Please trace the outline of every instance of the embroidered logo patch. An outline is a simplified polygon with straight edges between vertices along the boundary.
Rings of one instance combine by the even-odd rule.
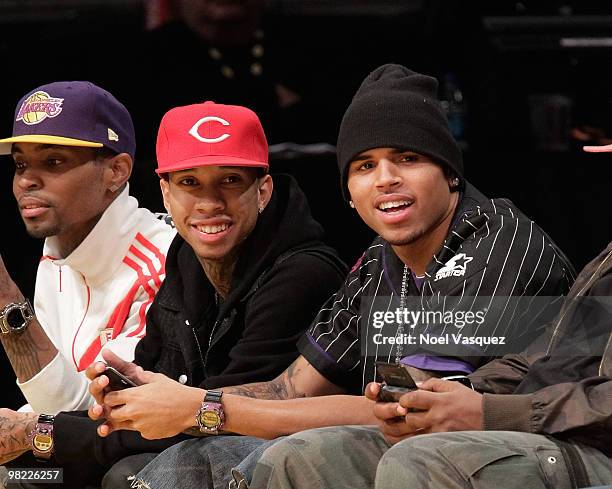
[[[113,330],[112,328],[107,328],[102,330],[101,330],[99,335],[101,344],[103,347],[108,341],[112,340]]]
[[[25,100],[19,110],[17,116],[16,121],[22,121],[26,124],[31,125],[37,124],[43,121],[47,118],[54,118],[62,112],[62,108],[63,98],[56,98],[52,97],[47,93],[43,91],[37,91]]]
[[[437,271],[434,282],[436,281],[453,276],[458,277],[465,276],[467,264],[473,260],[473,257],[469,257],[464,253],[460,253],[451,258],[441,269]]]
[[[199,132],[201,125],[208,122],[216,122],[221,124],[224,126],[230,126],[229,122],[221,118],[214,116],[208,116],[202,118],[195,123],[189,131],[189,134],[199,141],[206,143],[217,143],[225,140],[230,137],[230,134],[224,133],[214,138],[209,138],[202,136]]]

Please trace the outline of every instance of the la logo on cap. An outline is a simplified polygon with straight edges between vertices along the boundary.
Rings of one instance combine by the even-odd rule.
[[[28,125],[38,124],[46,119],[55,117],[62,112],[62,104],[65,99],[52,97],[46,91],[37,91],[28,97],[22,104],[17,114],[16,121],[22,121]]]
[[[222,124],[224,126],[230,126],[230,123],[224,119],[214,116],[207,116],[198,120],[191,128],[188,132],[192,136],[199,141],[202,142],[211,144],[220,142],[230,137],[230,133],[224,133],[217,137],[213,138],[209,138],[201,136],[199,132],[200,126],[206,123],[210,123],[214,122]]]

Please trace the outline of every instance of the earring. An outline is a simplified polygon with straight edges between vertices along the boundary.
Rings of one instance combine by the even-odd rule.
[[[349,206],[354,209],[355,207],[355,206],[352,200],[349,201]]]
[[[109,191],[111,191],[113,193],[117,191],[119,187],[116,185],[114,184],[109,187]]]
[[[455,189],[459,187],[460,183],[460,181],[458,177],[456,177],[452,179],[450,183],[451,184],[450,187],[451,189]]]
[[[260,204],[258,209],[258,213],[261,214],[263,212],[264,208],[263,204]]]

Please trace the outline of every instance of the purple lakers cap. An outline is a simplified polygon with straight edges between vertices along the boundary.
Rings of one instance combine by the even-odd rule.
[[[118,153],[128,153],[133,159],[135,154],[135,137],[132,119],[125,106],[107,91],[89,82],[81,81],[51,83],[38,87],[23,97],[16,106],[12,137],[0,140],[0,154],[10,154],[12,143],[32,143],[87,147],[106,147]]]

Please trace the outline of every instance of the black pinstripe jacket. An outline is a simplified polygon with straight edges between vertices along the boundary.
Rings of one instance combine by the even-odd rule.
[[[376,314],[397,309],[404,265],[382,237],[376,238],[349,274],[342,288],[326,303],[299,344],[301,354],[329,380],[353,393],[361,393],[367,383],[375,380],[375,361],[394,361],[400,347],[403,354],[427,353],[460,359],[476,368],[498,354],[490,347],[455,344],[453,334],[488,336],[520,336],[522,346],[539,334],[541,326],[554,317],[562,295],[566,294],[574,280],[575,274],[571,263],[544,232],[507,199],[488,199],[468,183],[459,204],[450,230],[442,246],[429,263],[423,283],[419,288],[409,273],[408,291],[410,308],[446,314],[450,311],[480,310],[486,319],[479,331],[457,328],[456,321],[435,326],[419,323],[413,328],[405,324],[404,329],[416,336],[417,345],[376,345],[373,338],[377,333],[389,338],[397,336],[398,322],[387,323],[381,328],[375,325]],[[420,338],[420,333],[444,336],[451,345],[426,345]],[[548,297],[547,301],[534,300],[534,296]],[[517,352],[522,347],[515,345]]]

